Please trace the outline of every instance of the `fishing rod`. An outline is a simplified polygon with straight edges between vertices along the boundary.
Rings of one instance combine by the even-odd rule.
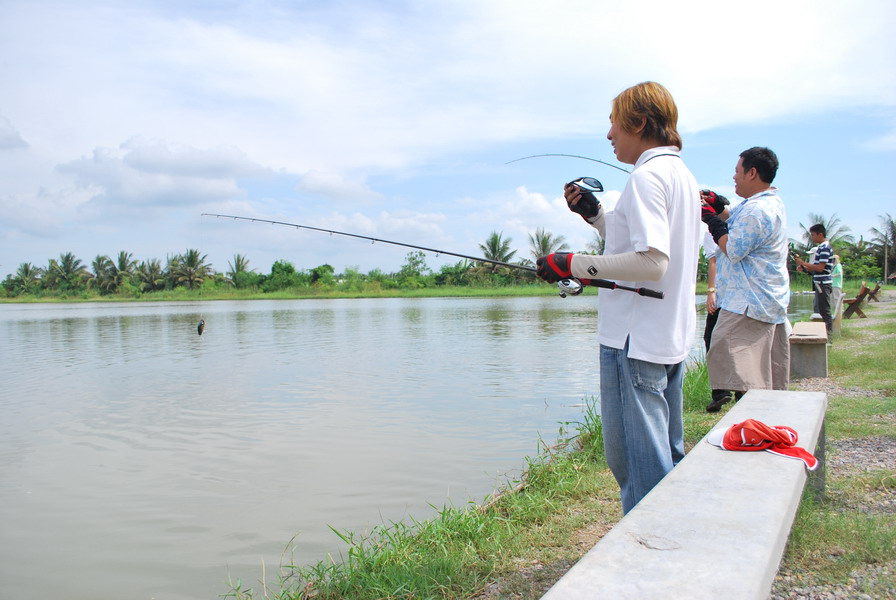
[[[537,272],[536,268],[523,265],[515,264],[416,245],[388,240],[357,234],[280,221],[250,217],[212,213],[202,213],[201,216],[207,216],[257,222],[322,232],[368,240],[374,243],[378,242],[430,252],[438,256],[443,254],[489,264],[533,272]],[[608,289],[617,289],[634,292],[640,295],[660,299],[664,298],[664,292],[645,288],[637,288],[620,285],[613,281],[598,279],[579,279],[572,277],[563,279],[557,282],[560,296],[577,295],[582,293],[586,285]]]
[[[579,155],[554,153],[549,153],[545,154],[539,154],[522,157],[510,161],[504,164],[509,164],[528,159],[542,157],[567,157],[587,160],[595,162],[617,169],[626,173],[630,173],[630,171],[626,169],[610,163],[601,160]]]

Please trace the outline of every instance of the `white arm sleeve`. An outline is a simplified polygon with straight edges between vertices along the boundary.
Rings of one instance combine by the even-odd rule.
[[[573,276],[582,279],[619,279],[629,281],[657,281],[665,274],[669,261],[668,256],[651,246],[646,252],[631,252],[613,255],[598,255],[576,254],[571,259],[571,272]]]

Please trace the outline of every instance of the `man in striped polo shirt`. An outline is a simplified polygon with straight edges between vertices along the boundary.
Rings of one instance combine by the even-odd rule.
[[[811,241],[817,245],[811,263],[795,257],[798,269],[810,273],[813,277],[813,284],[819,313],[825,323],[829,341],[831,340],[832,321],[831,310],[833,258],[833,251],[826,237],[826,227],[821,223],[811,226],[809,230]]]

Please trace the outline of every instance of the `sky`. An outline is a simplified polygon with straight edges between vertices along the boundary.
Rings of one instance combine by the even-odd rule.
[[[509,238],[518,258],[530,258],[527,237],[539,227],[565,238],[572,250],[586,250],[594,231],[564,207],[562,184],[580,176],[596,176],[604,185],[603,203],[610,208],[625,184],[626,173],[596,162],[557,156],[511,161],[538,153],[578,154],[619,165],[606,138],[612,98],[641,81],[658,81],[671,90],[679,109],[684,159],[700,185],[734,199],[732,176],[739,152],[756,145],[773,148],[781,163],[775,183],[787,207],[789,235],[798,238],[811,213],[838,217],[854,236],[867,238],[882,214],[896,215],[892,178],[896,155],[896,4],[890,0],[757,0],[747,3],[710,1],[498,0],[382,1],[0,0],[0,279],[27,262],[39,267],[70,251],[88,267],[96,256],[130,252],[136,260],[160,259],[198,249],[215,269],[225,273],[239,253],[261,274],[279,259],[305,270],[327,263],[337,269],[398,271],[409,249],[293,228],[201,216],[218,213],[295,223],[477,256],[492,231]],[[427,265],[434,270],[459,259],[427,254]]]

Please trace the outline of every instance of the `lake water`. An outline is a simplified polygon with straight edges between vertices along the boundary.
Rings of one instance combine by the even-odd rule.
[[[345,548],[328,526],[361,532],[379,524],[434,515],[434,506],[478,501],[521,473],[525,457],[538,454],[539,441],[554,442],[561,423],[582,419],[584,401],[598,394],[595,297],[377,299],[174,303],[0,304],[0,580],[5,598],[29,599],[119,600],[124,599],[191,600],[215,598],[228,590],[227,577],[255,584],[265,565],[270,582],[281,560],[309,564]],[[796,316],[811,310],[811,297],[794,297]],[[702,330],[695,339],[694,356],[702,355]],[[202,337],[195,330],[200,317],[208,323]]]

